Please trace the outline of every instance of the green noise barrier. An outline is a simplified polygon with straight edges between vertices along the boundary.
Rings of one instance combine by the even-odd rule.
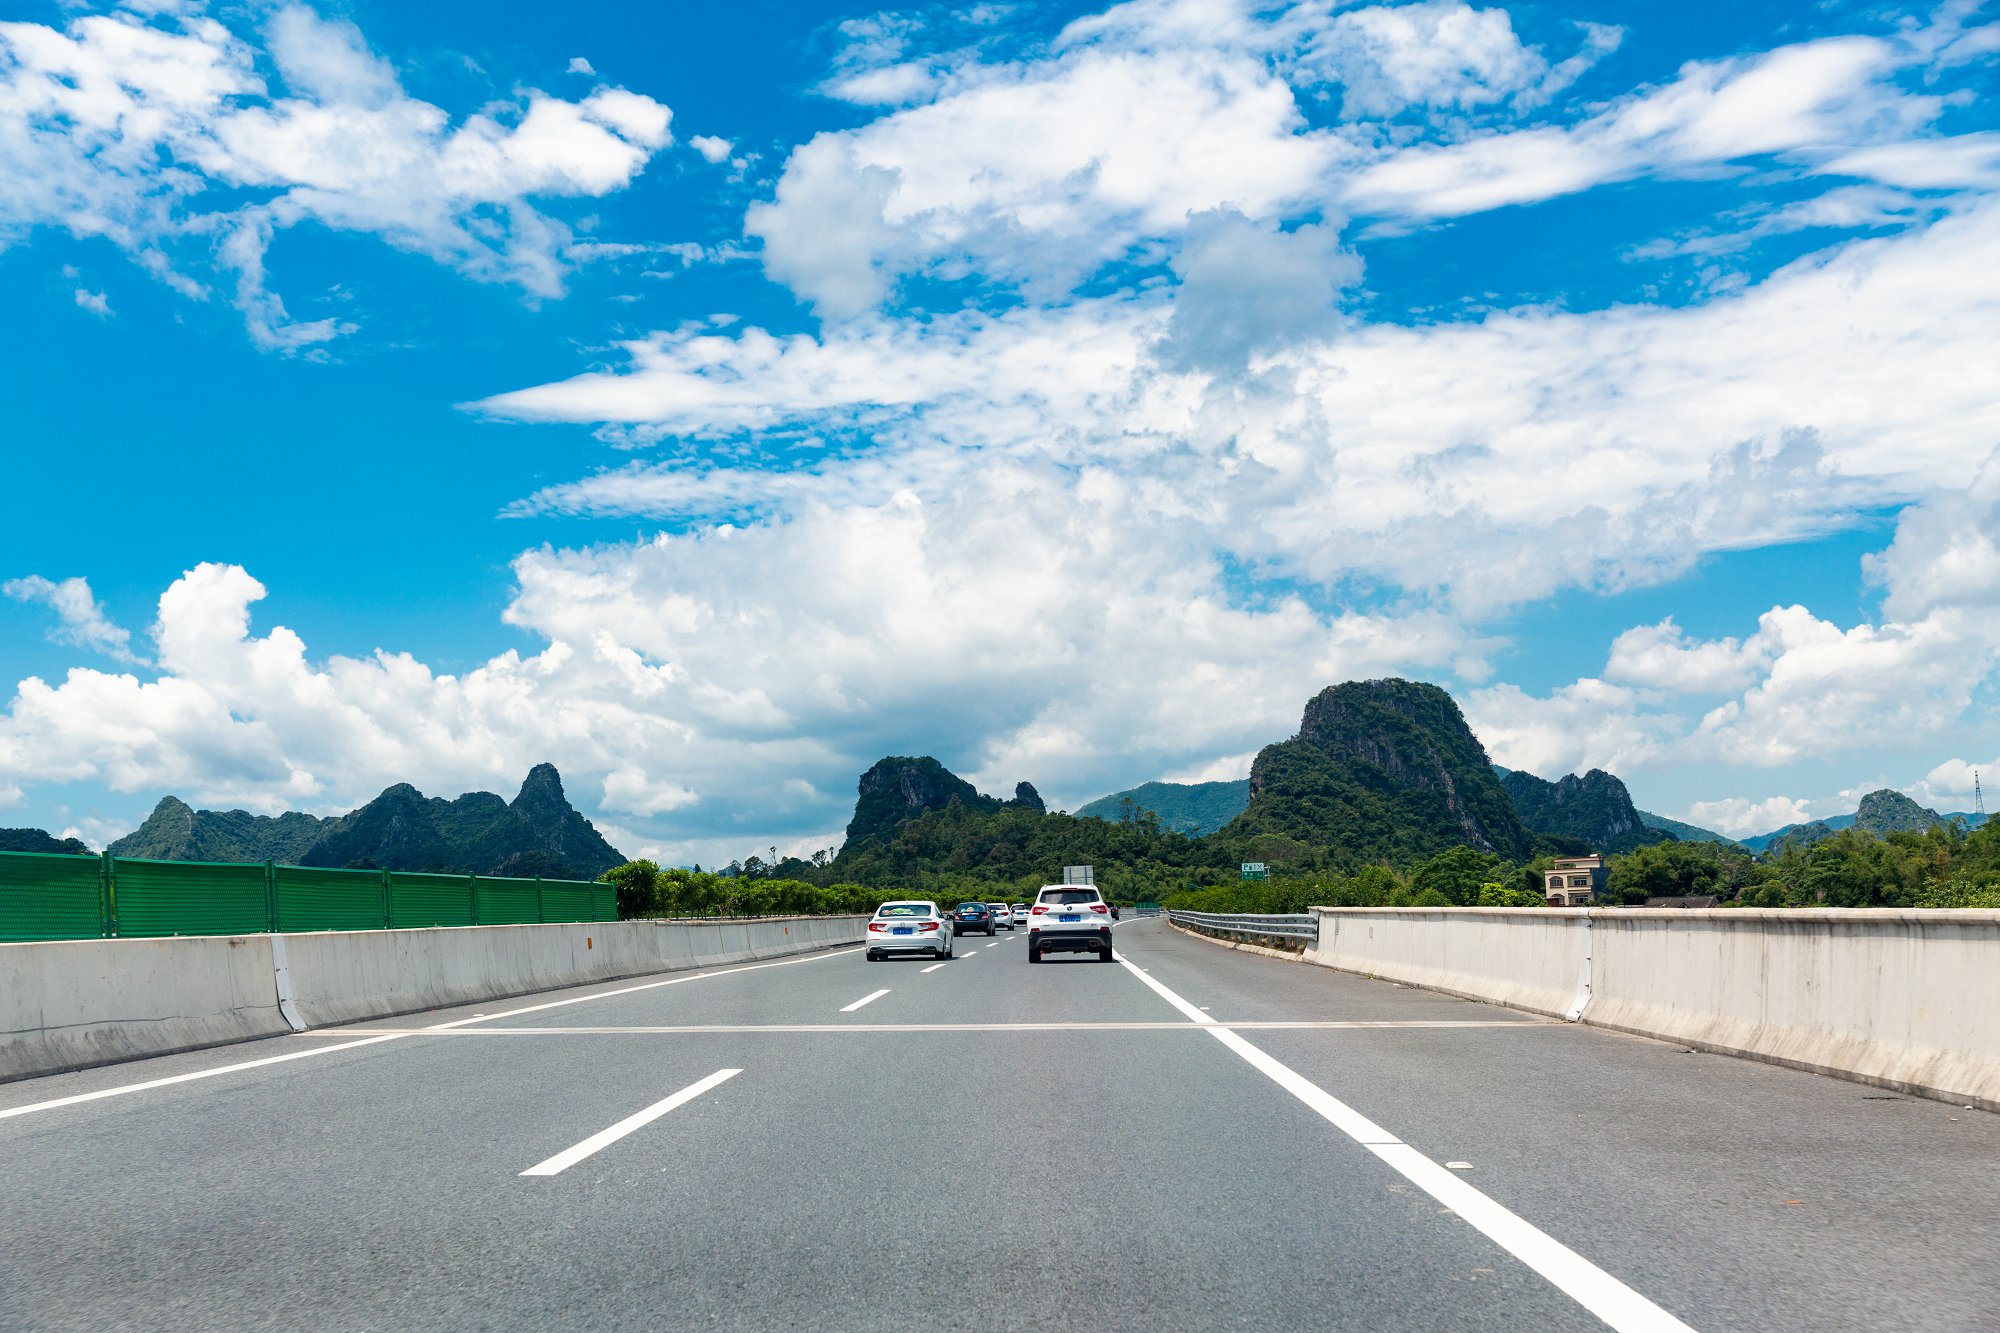
[[[204,863],[30,853],[0,853],[0,943],[55,940],[610,921],[618,920],[615,886],[606,883],[368,870],[338,870],[259,863]]]

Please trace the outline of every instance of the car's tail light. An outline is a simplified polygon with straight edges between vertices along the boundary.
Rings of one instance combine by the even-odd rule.
[[[1103,914],[1107,912],[1108,908],[1103,903],[1089,904],[1089,910],[1096,913]]]
[[[885,923],[875,922],[870,922],[867,928],[872,932],[885,932],[888,928]]]
[[[1031,910],[1031,915],[1041,915],[1047,913],[1050,909],[1045,905],[1037,904]]]
[[[921,924],[921,931],[936,931],[939,927],[939,923],[935,922],[925,922]]]

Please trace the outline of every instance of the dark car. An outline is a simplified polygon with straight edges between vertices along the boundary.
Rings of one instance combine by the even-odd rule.
[[[982,932],[990,936],[995,936],[996,924],[991,910],[987,904],[978,902],[963,902],[955,908],[952,915],[952,931],[955,936],[973,932]]]
[[[1114,920],[1121,920],[1119,907],[1115,902],[1107,902],[1110,916]]]

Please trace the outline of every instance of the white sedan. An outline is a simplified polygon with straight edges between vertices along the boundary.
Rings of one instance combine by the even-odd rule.
[[[953,936],[950,924],[933,900],[909,900],[883,903],[866,926],[866,959],[872,963],[897,953],[913,953],[947,959],[953,957]]]

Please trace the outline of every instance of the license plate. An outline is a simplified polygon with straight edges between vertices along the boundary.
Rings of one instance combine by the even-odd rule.
[[[1067,923],[1072,922],[1076,922],[1081,919],[1080,914],[1059,914],[1059,921]]]
[[[905,936],[914,934],[914,929],[910,927],[896,927],[892,929],[892,935]]]

